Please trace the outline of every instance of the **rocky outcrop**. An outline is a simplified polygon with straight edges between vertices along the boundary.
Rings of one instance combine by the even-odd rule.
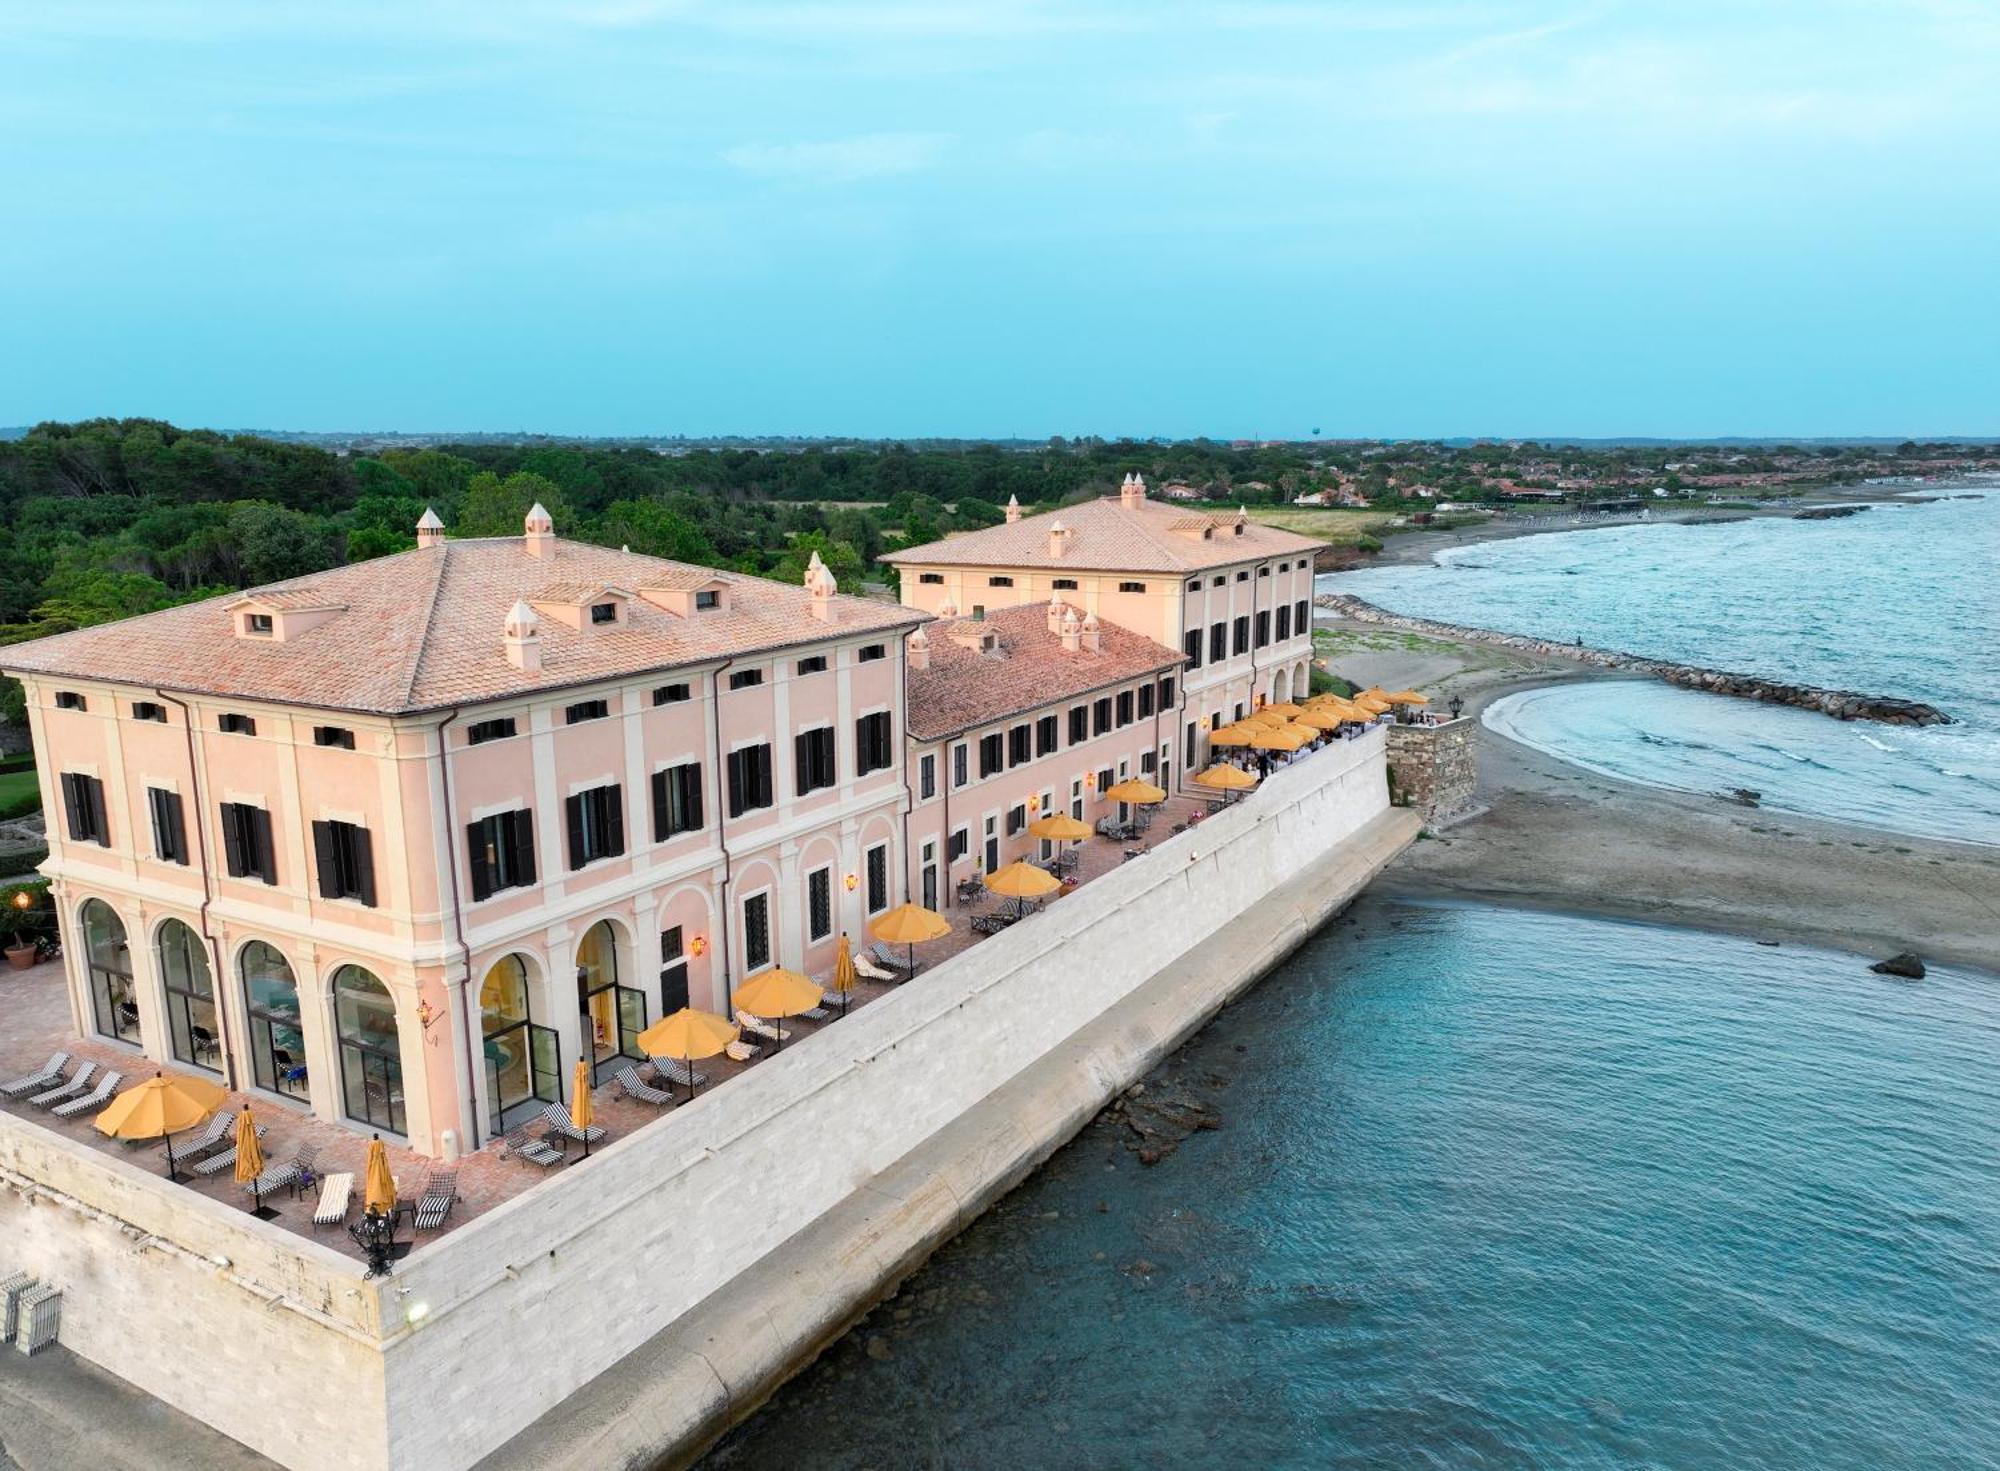
[[[1345,618],[1436,637],[1495,646],[1653,677],[1683,687],[1802,708],[1843,720],[1868,720],[1892,725],[1921,726],[1953,723],[1952,718],[1928,703],[1790,683],[1750,675],[1655,659],[1626,652],[1586,647],[1391,613],[1362,599],[1344,594],[1323,594],[1314,599],[1317,607]]]
[[[1906,951],[1872,965],[1870,969],[1875,973],[1910,979],[1923,979],[1926,975],[1926,968],[1920,957],[1913,952]]]

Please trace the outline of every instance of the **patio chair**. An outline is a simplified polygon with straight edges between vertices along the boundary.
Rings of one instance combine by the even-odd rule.
[[[889,949],[885,943],[879,941],[870,946],[867,953],[877,963],[886,967],[900,975],[912,976],[923,968],[921,962],[911,965],[908,955],[899,955]]]
[[[234,1142],[233,1133],[223,1149],[192,1165],[194,1174],[206,1177],[218,1174],[233,1167],[238,1156],[238,1150]],[[268,1135],[268,1127],[260,1125],[255,1129],[260,1141]]]
[[[57,1084],[63,1078],[63,1071],[70,1061],[70,1055],[65,1051],[56,1051],[40,1071],[19,1078],[0,1086],[0,1094],[10,1097],[16,1097],[45,1090]]]
[[[351,1172],[337,1172],[325,1176],[322,1181],[320,1195],[311,1223],[315,1229],[327,1225],[337,1226],[344,1223],[350,1208],[354,1178]]]
[[[652,1064],[656,1077],[666,1084],[684,1087],[697,1087],[706,1085],[709,1081],[707,1075],[695,1070],[689,1062],[680,1059],[666,1058],[653,1058]]]
[[[726,1044],[724,1052],[733,1062],[746,1063],[754,1060],[761,1054],[762,1048],[739,1038]]]
[[[855,953],[852,957],[857,974],[867,979],[880,982],[890,982],[900,978],[900,973],[888,970],[873,960],[865,950]]]
[[[459,1198],[456,1189],[456,1171],[452,1169],[439,1169],[431,1172],[420,1194],[413,1222],[415,1231],[436,1230],[442,1227],[452,1208]]]
[[[973,933],[981,935],[996,935],[1015,922],[1015,915],[1010,911],[996,911],[991,913],[976,915],[970,920],[970,927]]]
[[[577,1129],[570,1119],[568,1109],[561,1104],[551,1103],[543,1109],[541,1117],[553,1133],[571,1141],[595,1143],[605,1137],[604,1127],[593,1124],[588,1131]]]
[[[505,1146],[507,1157],[525,1160],[545,1168],[561,1162],[564,1157],[563,1152],[547,1143],[533,1139],[525,1126],[518,1126],[505,1135]]]
[[[735,1019],[739,1027],[744,1031],[771,1041],[780,1042],[792,1040],[794,1033],[777,1025],[740,1009],[735,1012]]]
[[[614,1080],[624,1093],[635,1101],[659,1107],[669,1106],[675,1101],[673,1095],[643,1082],[634,1067],[626,1065],[618,1068],[614,1074]]]
[[[222,1110],[214,1114],[198,1136],[193,1141],[173,1147],[173,1154],[179,1163],[190,1163],[214,1149],[222,1146],[232,1138],[236,1116],[232,1111]]]
[[[252,1183],[244,1184],[244,1191],[261,1197],[273,1193],[278,1189],[295,1183],[303,1173],[311,1169],[316,1160],[320,1148],[316,1145],[302,1145],[289,1161],[269,1167]]]
[[[56,1105],[51,1111],[54,1116],[66,1118],[102,1106],[110,1100],[122,1081],[122,1073],[113,1069],[99,1075],[95,1087],[88,1092]]]
[[[79,1064],[77,1071],[66,1080],[47,1090],[28,1098],[31,1104],[38,1107],[49,1108],[83,1091],[97,1071],[97,1063],[87,1059]]]

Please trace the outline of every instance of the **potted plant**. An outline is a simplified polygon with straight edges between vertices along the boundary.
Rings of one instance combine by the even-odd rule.
[[[4,953],[10,966],[15,969],[26,969],[34,964],[37,952],[35,937],[42,918],[37,911],[41,889],[20,884],[0,893],[0,940],[4,940]]]

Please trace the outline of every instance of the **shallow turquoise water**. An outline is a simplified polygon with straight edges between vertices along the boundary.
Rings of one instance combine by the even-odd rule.
[[[1983,498],[1885,506],[1830,522],[1765,518],[1702,526],[1655,524],[1537,536],[1446,551],[1434,565],[1381,568],[1320,578],[1321,588],[1354,593],[1395,611],[1613,648],[1760,675],[1929,701],[1960,723],[1918,730],[1830,720],[1781,707],[1622,682],[1511,701],[1494,722],[1521,740],[1611,774],[1691,790],[1749,786],[1788,810],[1930,835],[2000,843],[2000,488],[1972,487]]]
[[[1153,1168],[1140,1168],[1108,1125],[1094,1125],[710,1457],[712,1467],[1812,1467],[1851,1471],[2000,1465],[2000,981],[1940,970],[1920,984],[1876,978],[1856,958],[1685,932],[1496,909],[1363,901],[1203,1034],[1169,1066],[1173,1086],[1213,1101],[1225,1121]]]

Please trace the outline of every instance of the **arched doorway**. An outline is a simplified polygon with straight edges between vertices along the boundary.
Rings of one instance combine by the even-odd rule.
[[[99,1034],[139,1045],[142,1040],[126,927],[109,905],[95,898],[84,901],[79,915],[95,1025]]]
[[[490,966],[481,988],[482,1048],[486,1071],[489,1132],[496,1136],[538,1111],[542,1104],[562,1101],[558,1035],[552,1028],[533,1024],[527,960],[511,953]]]
[[[301,1100],[309,1100],[309,1072],[301,1021],[301,1008],[293,971],[283,954],[266,942],[254,939],[243,947],[237,964],[244,989],[252,1074],[258,1088]]]
[[[581,1018],[583,1055],[591,1061],[593,1085],[616,1069],[620,1058],[643,1059],[636,1038],[648,1023],[644,992],[620,982],[620,933],[609,919],[596,922],[584,933],[576,949],[576,981]]]
[[[349,963],[335,970],[332,981],[343,1088],[343,1107],[348,1118],[399,1134],[407,1134],[403,1076],[394,1003],[385,985],[368,970]]]
[[[221,1055],[213,979],[204,943],[183,920],[169,918],[160,925],[155,942],[165,991],[171,1053],[176,1060],[219,1072]]]
[[[1287,672],[1281,668],[1275,673],[1272,689],[1272,703],[1283,703],[1287,702],[1289,684]]]

